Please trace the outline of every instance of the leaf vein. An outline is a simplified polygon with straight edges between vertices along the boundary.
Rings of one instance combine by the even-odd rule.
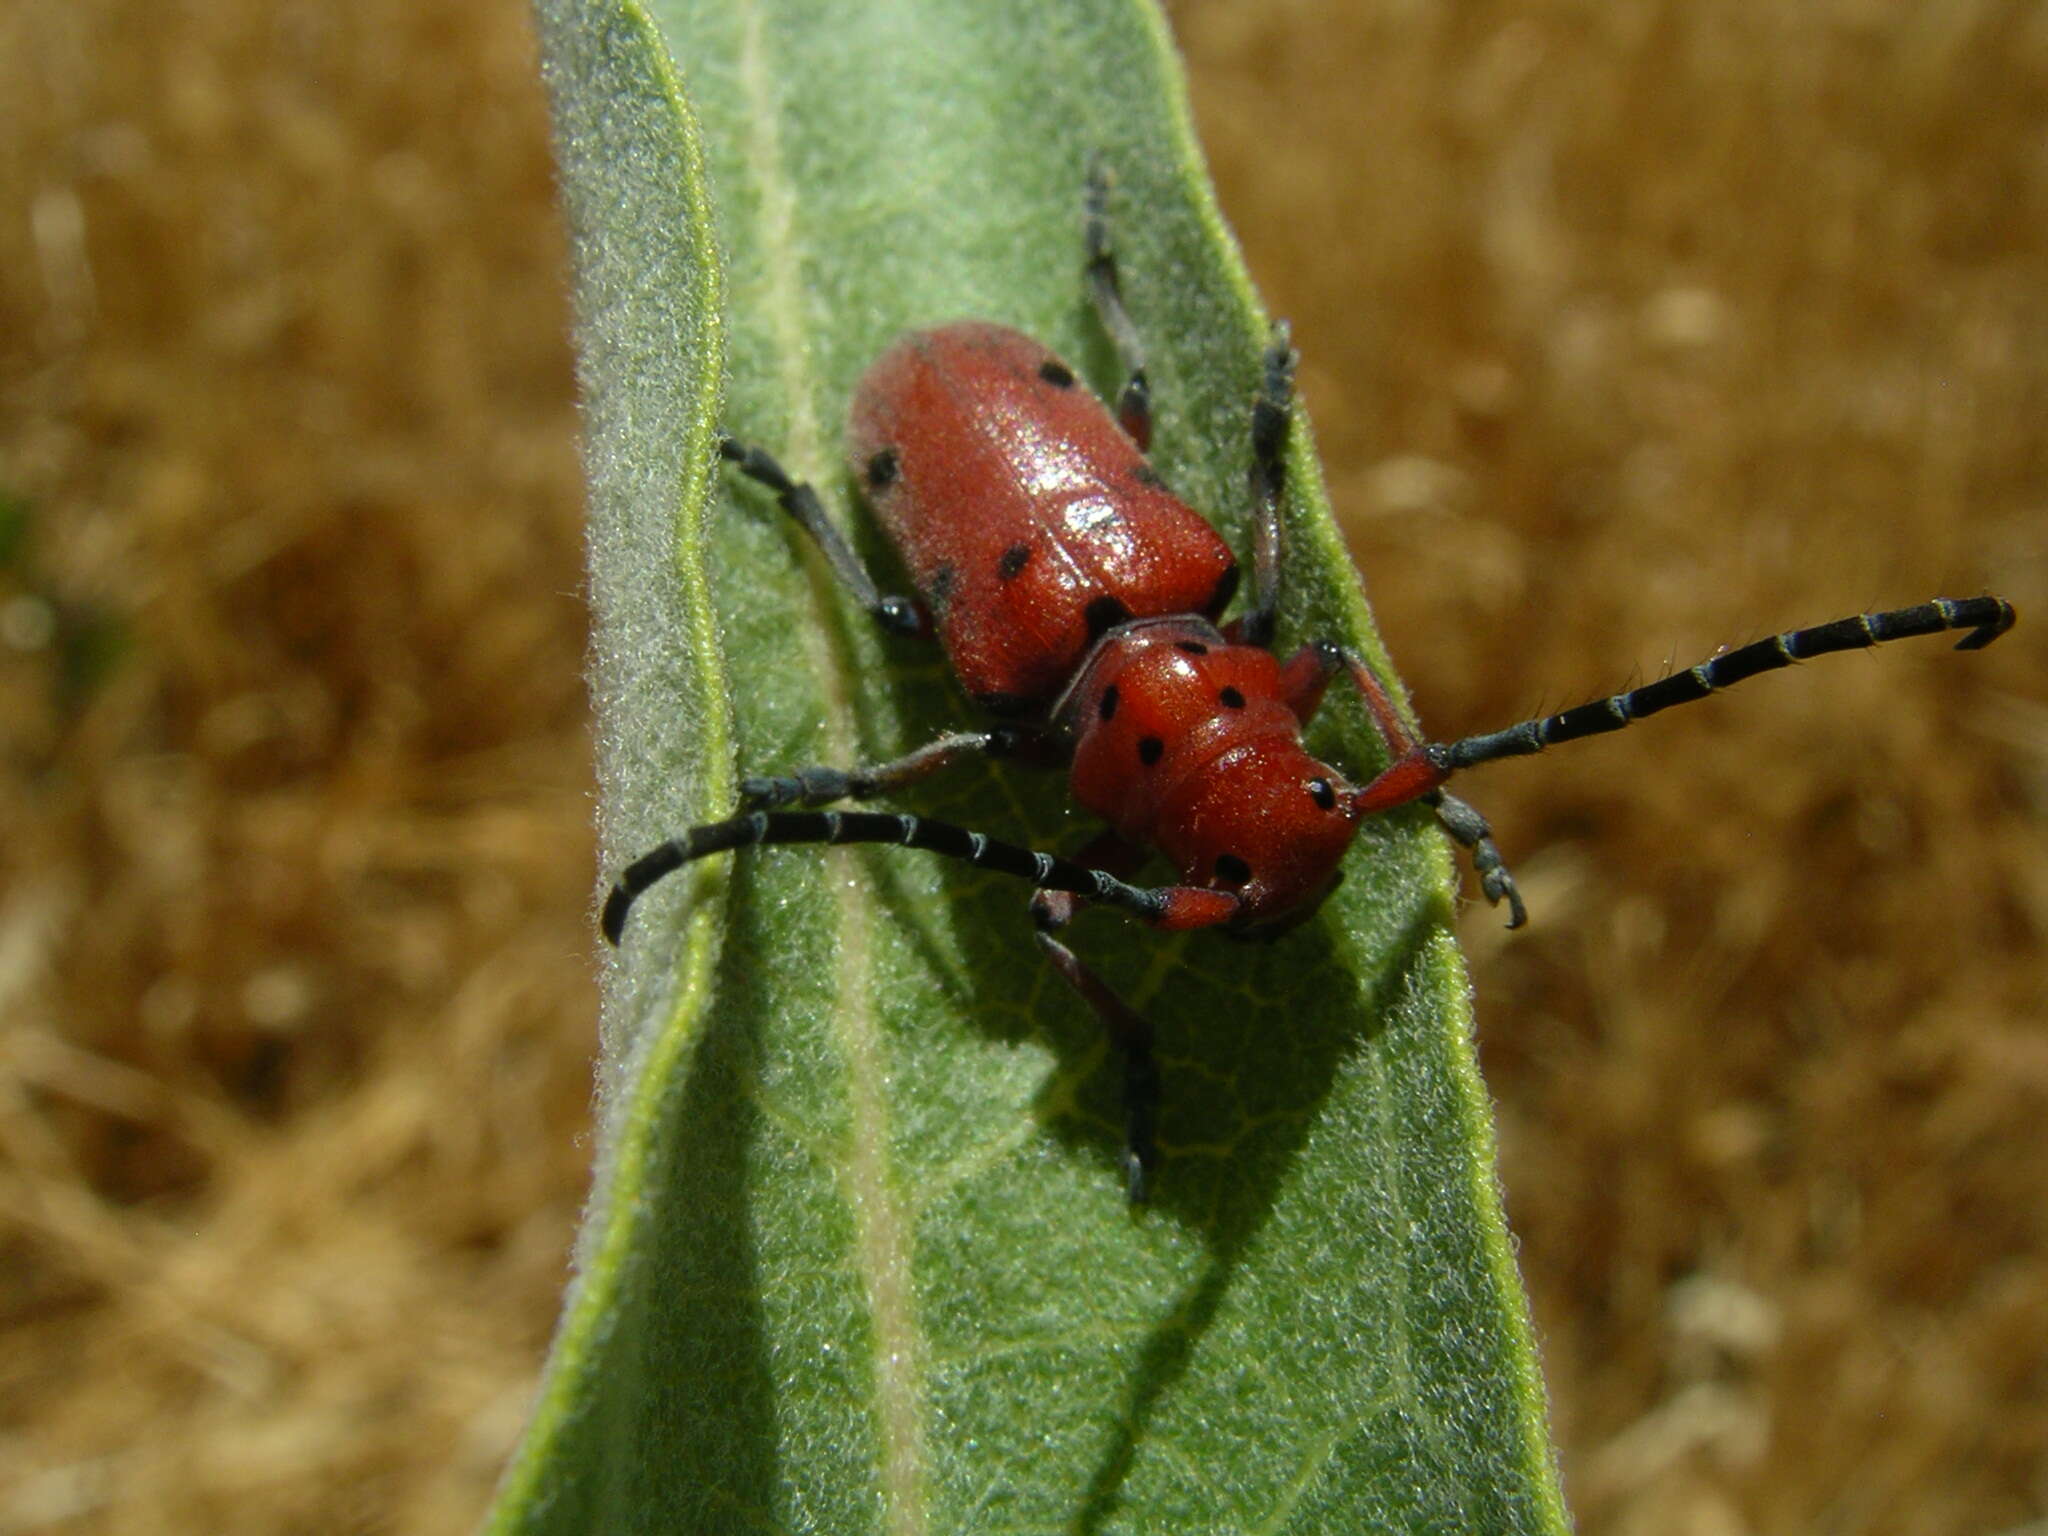
[[[871,1319],[884,1526],[897,1536],[919,1536],[926,1528],[923,1494],[918,1337],[910,1296],[911,1222],[896,1195],[888,1164],[889,1135],[882,1039],[873,1011],[875,957],[868,904],[857,893],[852,856],[842,849],[826,853],[840,923],[833,1031],[846,1074],[851,1133],[837,1165],[838,1185],[853,1214],[856,1256]],[[791,454],[798,464],[817,460],[822,436],[815,414],[816,382],[809,375],[797,234],[797,199],[781,153],[775,68],[768,58],[761,5],[749,4],[743,14],[739,69],[749,122],[745,148],[760,196],[759,248],[767,253],[766,311],[771,324],[784,397],[791,405]],[[852,761],[856,734],[847,670],[839,658],[819,655],[815,669],[825,690],[824,742],[836,761]],[[815,550],[809,560],[814,592],[824,580]],[[813,638],[825,635],[822,622],[805,627]],[[814,649],[826,650],[822,637],[812,639]]]

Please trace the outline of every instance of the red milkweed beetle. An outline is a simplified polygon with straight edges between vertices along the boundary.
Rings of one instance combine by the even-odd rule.
[[[1279,597],[1281,501],[1295,359],[1284,326],[1276,328],[1250,415],[1249,492],[1257,513],[1249,609],[1219,629],[1240,574],[1230,548],[1204,518],[1168,491],[1146,461],[1152,419],[1143,343],[1124,305],[1106,217],[1108,178],[1098,170],[1087,178],[1085,283],[1125,376],[1114,417],[1067,365],[1037,341],[998,325],[968,320],[900,337],[868,370],[854,394],[847,437],[849,466],[916,583],[919,599],[883,594],[808,486],[760,449],[722,437],[721,455],[769,491],[819,547],[840,581],[885,631],[939,638],[964,689],[996,724],[944,736],[895,761],[848,770],[821,766],[741,782],[742,814],[688,831],[630,863],[604,903],[602,931],[616,945],[634,899],[691,859],[755,845],[888,843],[925,850],[1028,881],[1037,942],[1057,971],[1088,1002],[1122,1053],[1127,1194],[1144,1199],[1160,1090],[1150,1027],[1057,937],[1083,900],[1119,907],[1160,928],[1274,932],[1309,916],[1329,892],[1362,817],[1420,800],[1471,854],[1485,895],[1520,927],[1527,912],[1480,813],[1442,788],[1453,772],[1610,730],[1796,661],[1915,635],[1968,629],[1956,649],[1980,649],[2013,625],[2013,607],[1988,595],[1858,615],[1760,640],[1628,692],[1448,743],[1417,741],[1360,655],[1328,639],[1310,642],[1283,662],[1270,649]],[[948,823],[907,814],[802,809],[892,792],[963,760],[1010,755],[1069,768],[1073,799],[1109,824],[1077,861],[1031,850]],[[1386,745],[1389,765],[1361,787],[1305,751],[1300,732],[1339,672],[1350,676]],[[1179,884],[1145,887],[1126,882],[1153,848],[1177,869]]]

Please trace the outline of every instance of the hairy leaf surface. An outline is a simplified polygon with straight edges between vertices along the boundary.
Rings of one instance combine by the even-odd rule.
[[[1133,1212],[1121,1195],[1116,1064],[1089,1012],[1038,962],[1017,883],[899,849],[782,849],[694,866],[644,898],[606,971],[599,1178],[541,1401],[494,1518],[513,1531],[1562,1531],[1526,1317],[1494,1186],[1488,1107],[1472,1061],[1466,979],[1449,934],[1450,864],[1425,813],[1400,813],[1365,828],[1340,891],[1314,921],[1271,945],[1153,936],[1108,913],[1075,924],[1074,944],[1158,1024],[1167,1096],[1154,1204]],[[575,248],[589,448],[606,870],[679,828],[726,814],[739,772],[882,758],[972,717],[933,648],[878,636],[767,497],[717,469],[717,427],[762,444],[816,485],[887,587],[906,586],[840,464],[842,419],[858,373],[903,328],[973,315],[1043,337],[1108,394],[1119,381],[1081,284],[1080,191],[1092,156],[1111,166],[1126,298],[1153,351],[1156,467],[1248,556],[1248,413],[1267,325],[1212,203],[1162,22],[1133,1],[631,4],[543,0],[541,23]],[[1297,424],[1281,645],[1337,634],[1380,656]],[[1091,832],[1054,775],[1012,766],[962,771],[919,789],[915,809],[1071,854]],[[1360,709],[1333,695],[1311,744],[1362,778],[1382,755]]]

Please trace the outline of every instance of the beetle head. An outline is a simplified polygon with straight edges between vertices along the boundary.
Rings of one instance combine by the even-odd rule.
[[[1294,742],[1269,737],[1241,745],[1220,757],[1190,785],[1192,792],[1158,828],[1162,848],[1179,868],[1186,883],[1236,892],[1243,902],[1235,927],[1257,928],[1300,921],[1314,911],[1336,883],[1342,861],[1360,822],[1350,785]]]

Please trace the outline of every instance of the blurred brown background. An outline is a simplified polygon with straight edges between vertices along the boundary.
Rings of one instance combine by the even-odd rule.
[[[2048,1521],[2048,1032],[2040,954],[2048,920],[2048,15],[2032,5],[1506,0],[1458,7],[1187,0],[1176,12],[1222,194],[1270,301],[1296,321],[1310,406],[1383,628],[1429,722],[1444,734],[1499,724],[1792,624],[1943,593],[2000,590],[2023,606],[2020,630],[1978,658],[1923,642],[1826,663],[1616,738],[1474,778],[1536,912],[1522,936],[1468,912],[1485,1056],[1572,1500],[1587,1533],[2004,1532]],[[585,1168],[591,879],[579,523],[562,253],[525,11],[517,4],[11,3],[0,12],[0,1531],[466,1530],[516,1432],[553,1317]]]

